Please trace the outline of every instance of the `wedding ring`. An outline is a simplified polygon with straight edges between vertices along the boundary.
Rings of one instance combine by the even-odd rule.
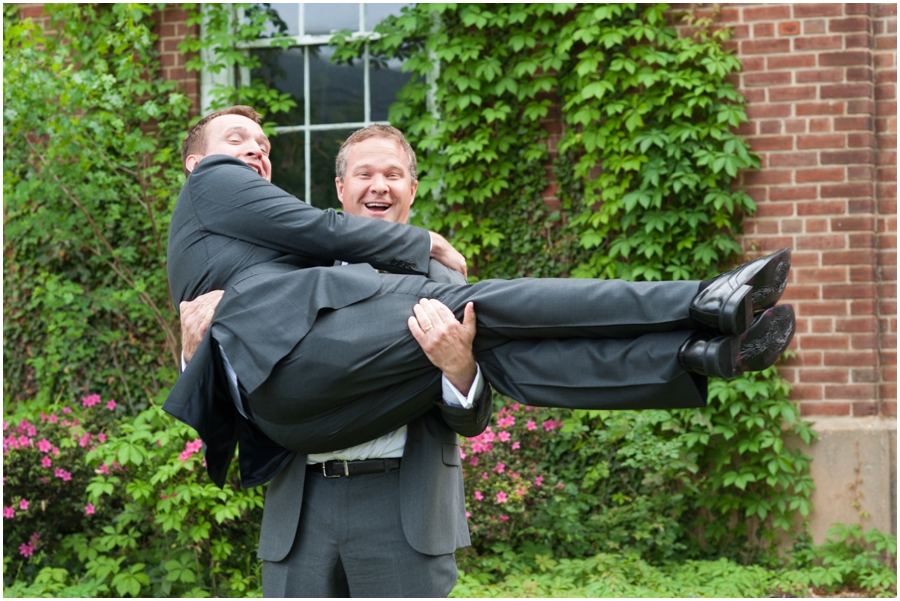
[[[423,331],[427,334],[430,330],[434,329],[434,327],[433,325],[430,325],[423,329]]]

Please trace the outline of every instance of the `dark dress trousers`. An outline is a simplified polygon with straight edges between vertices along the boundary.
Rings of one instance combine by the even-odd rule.
[[[290,457],[273,451],[279,446],[303,453],[325,452],[369,441],[427,413],[440,393],[440,372],[428,361],[405,324],[419,298],[438,298],[460,317],[466,301],[474,301],[478,325],[473,349],[487,380],[500,392],[529,405],[603,409],[699,407],[706,403],[705,379],[693,377],[678,364],[677,351],[695,326],[687,313],[698,282],[637,282],[565,279],[488,280],[469,286],[433,282],[423,277],[429,261],[430,237],[423,229],[315,209],[262,179],[252,168],[231,157],[219,155],[204,158],[187,180],[172,215],[168,252],[169,283],[175,305],[214,289],[226,290],[209,332],[225,351],[238,376],[254,428],[236,419],[229,397],[216,390],[215,346],[208,335],[167,399],[163,409],[196,429],[207,446],[208,469],[216,482],[222,480],[237,440],[258,451],[241,463],[243,475],[273,473]],[[338,268],[327,267],[336,259],[356,264]],[[374,268],[395,272],[379,275]]]

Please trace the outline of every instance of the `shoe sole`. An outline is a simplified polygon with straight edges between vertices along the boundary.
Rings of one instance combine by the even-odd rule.
[[[769,261],[761,262],[758,269],[748,277],[744,284],[736,289],[726,301],[718,316],[718,329],[725,334],[741,334],[747,331],[753,322],[753,316],[755,312],[763,311],[775,305],[781,297],[786,286],[791,264],[791,248],[786,248],[770,256]]]
[[[793,308],[790,304],[775,306],[764,311],[756,320],[747,332],[741,336],[740,353],[741,370],[745,372],[752,371],[761,371],[773,365],[788,347],[795,332],[795,317]]]
[[[703,357],[703,371],[711,377],[728,378],[733,378],[743,373],[741,365],[741,349],[740,338],[736,336],[720,336],[708,342]]]

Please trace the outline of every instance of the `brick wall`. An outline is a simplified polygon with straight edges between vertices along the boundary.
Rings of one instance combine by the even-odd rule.
[[[160,11],[154,32],[158,37],[157,47],[160,53],[160,57],[164,78],[178,83],[182,90],[192,101],[191,117],[199,114],[201,104],[200,99],[200,85],[199,74],[195,71],[187,72],[185,67],[189,57],[179,52],[177,47],[189,36],[195,37],[199,35],[199,26],[193,25],[189,26],[185,24],[188,14],[181,4],[168,4]]]
[[[752,4],[722,6],[717,21],[734,29],[733,46],[744,67],[736,82],[748,101],[749,122],[741,130],[761,158],[761,170],[741,174],[739,183],[758,203],[758,213],[745,223],[744,245],[751,257],[786,246],[793,247],[792,278],[783,300],[794,303],[799,325],[792,347],[799,353],[782,371],[794,384],[794,394],[805,416],[851,416],[896,415],[896,4]]]

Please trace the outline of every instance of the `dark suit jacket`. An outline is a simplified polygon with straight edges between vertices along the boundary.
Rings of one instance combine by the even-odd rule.
[[[380,279],[373,267],[397,273],[426,274],[431,240],[426,230],[311,207],[261,178],[254,170],[238,159],[219,154],[204,158],[188,178],[177,200],[171,221],[167,259],[170,291],[175,305],[217,288],[225,291],[212,326],[162,408],[197,430],[206,447],[207,470],[214,481],[222,486],[237,442],[241,440],[241,474],[245,487],[262,484],[290,459],[291,454],[240,419],[227,392],[210,334],[221,344],[247,392],[253,392],[268,376],[274,366],[307,334],[320,309],[337,309],[373,296],[380,286]],[[335,259],[355,263],[340,269],[329,268]],[[272,315],[279,316],[279,327],[272,328]]]
[[[401,520],[405,536],[412,547],[421,553],[429,555],[442,555],[471,544],[466,517],[462,472],[457,433],[471,437],[484,432],[492,412],[491,388],[487,383],[471,410],[440,404],[423,416],[408,424],[407,437],[400,469]],[[261,559],[275,561],[283,560],[292,548],[300,519],[306,471],[306,455],[298,454],[272,481],[267,488],[258,554]],[[428,277],[440,282],[465,283],[463,275],[431,260]]]

